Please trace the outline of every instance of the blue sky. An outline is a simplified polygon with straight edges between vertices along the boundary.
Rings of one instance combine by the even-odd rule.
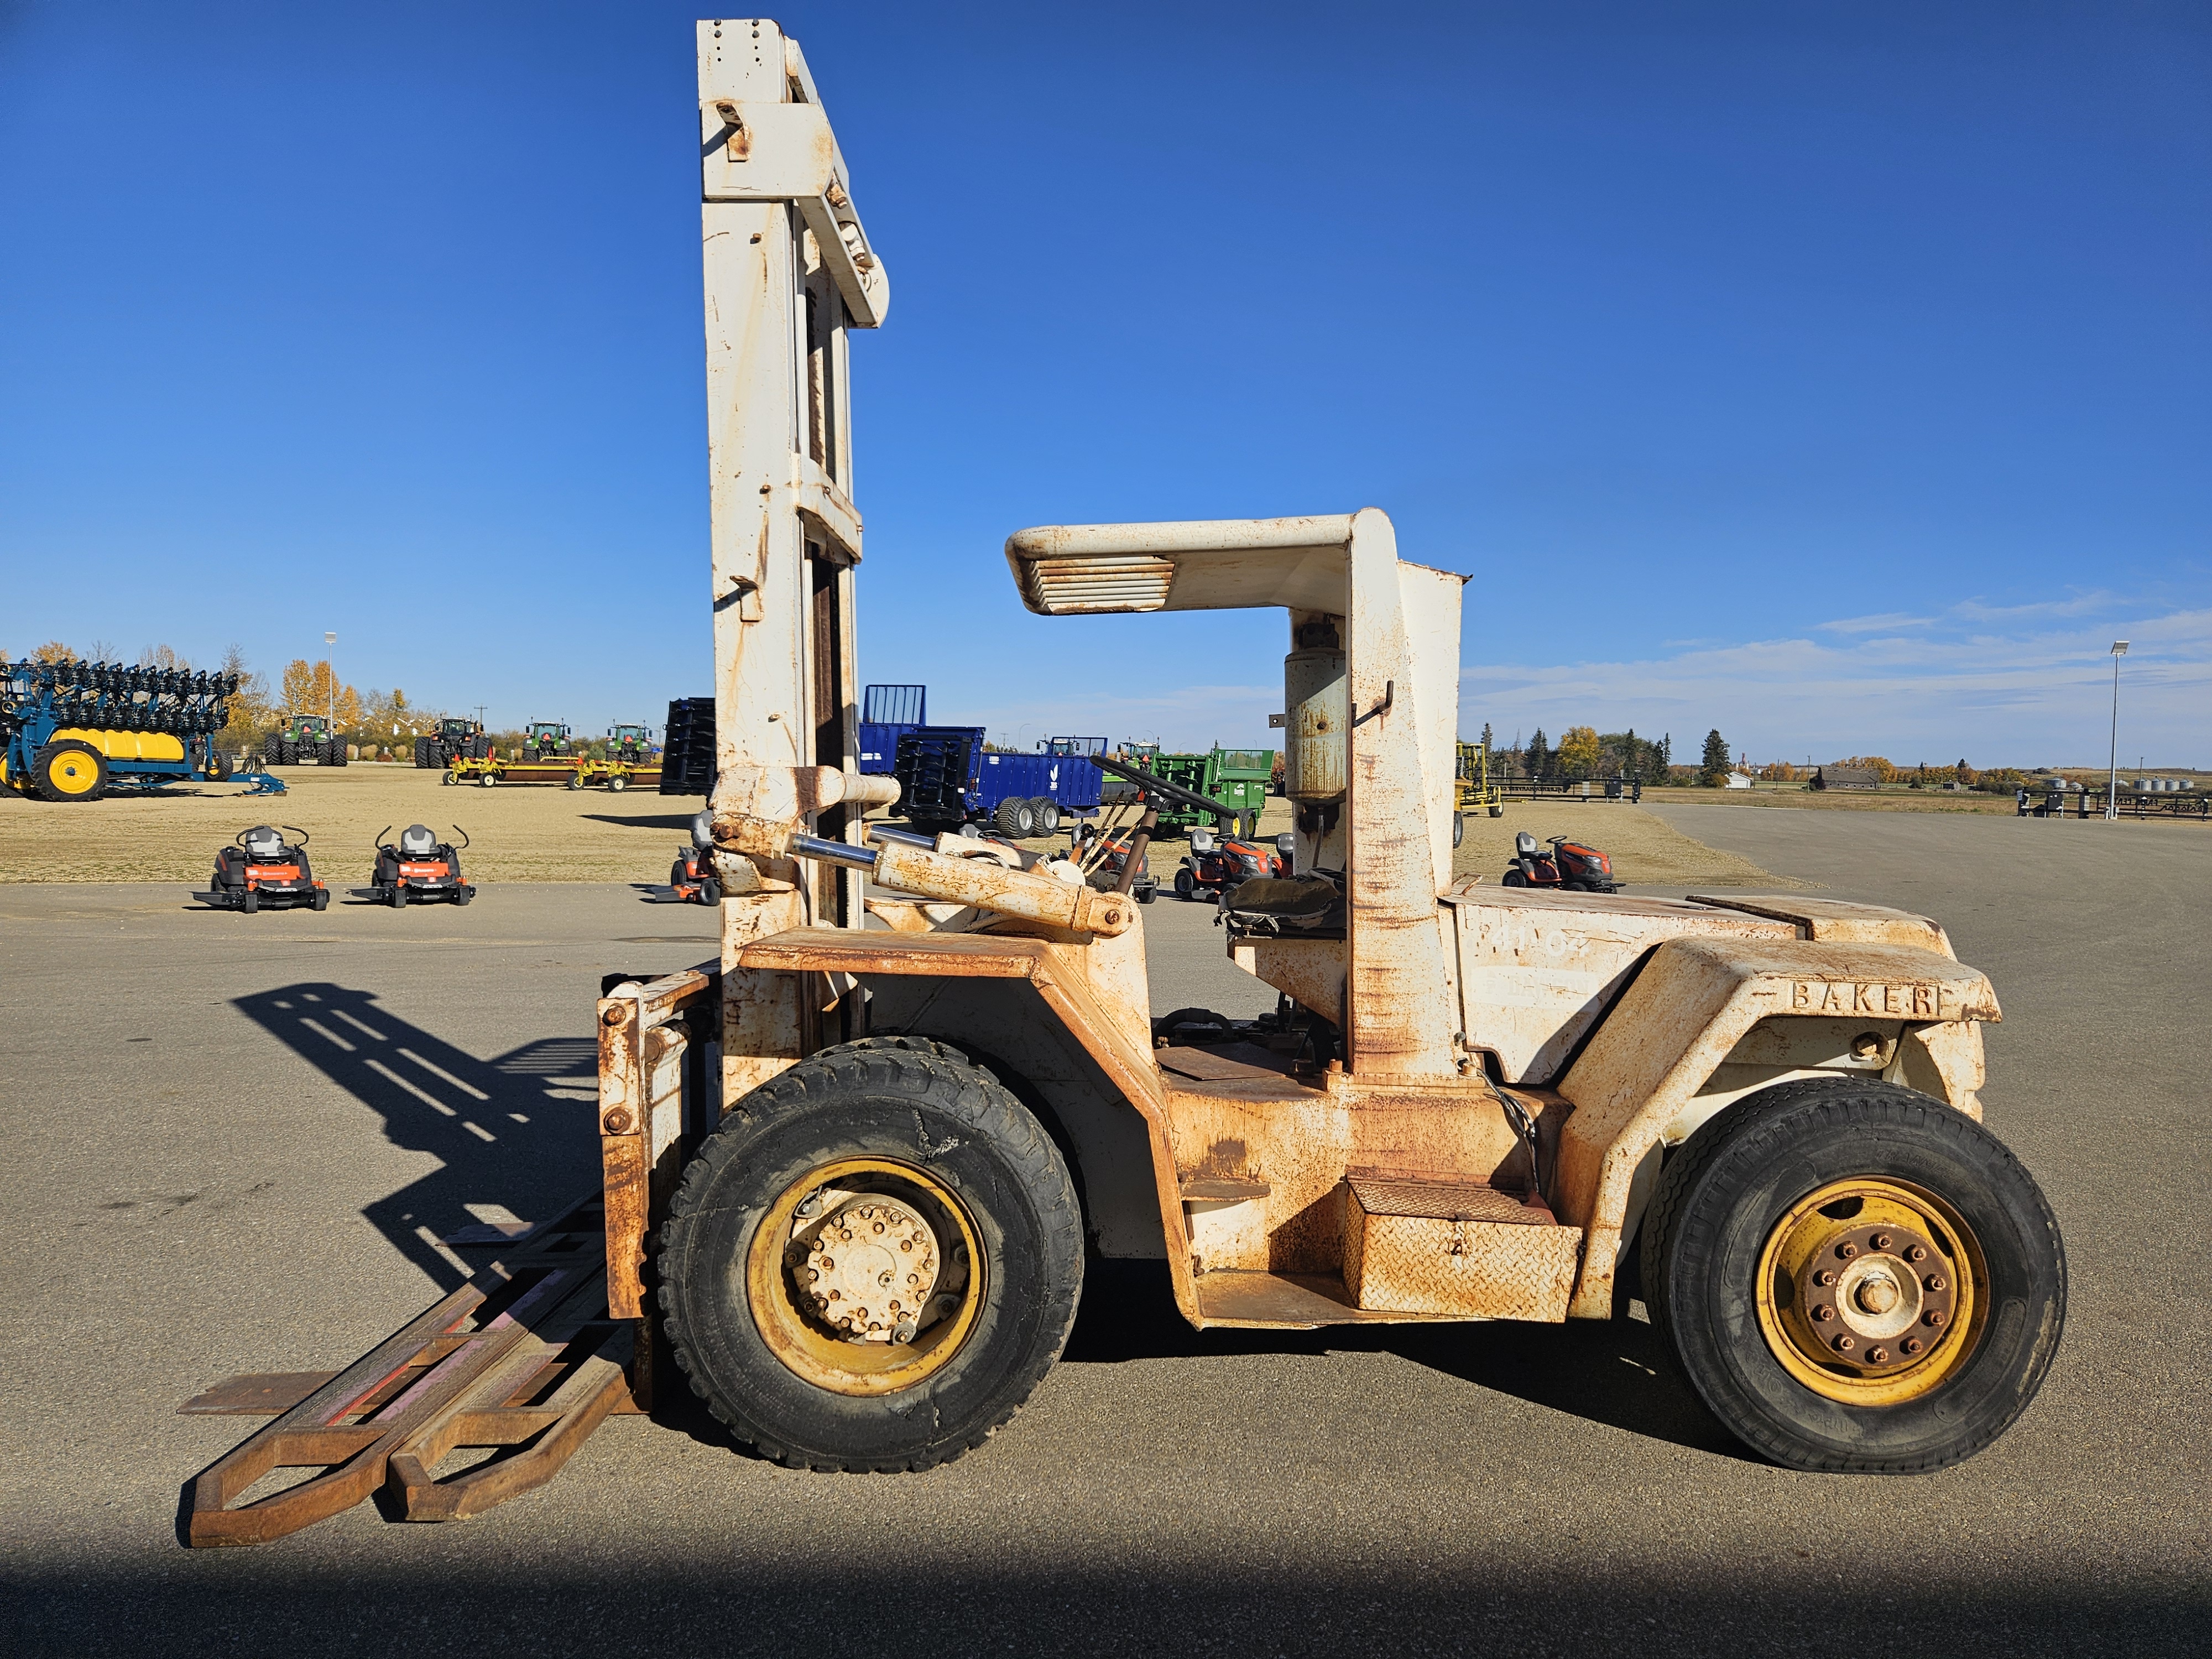
[[[1388,509],[1407,556],[1468,573],[1462,731],[1630,726],[1691,751],[1712,725],[1754,757],[2075,763],[2105,755],[2111,639],[2126,636],[2123,763],[2212,763],[2212,15],[2198,5],[785,6],[817,76],[896,290],[888,326],[854,343],[864,677],[928,683],[933,714],[1027,741],[1050,731],[1258,744],[1279,697],[1280,619],[1241,615],[1045,621],[1019,609],[999,549],[1033,523]],[[169,643],[204,661],[234,640],[271,670],[337,630],[342,673],[428,702],[602,728],[710,685],[691,6],[0,5],[0,646]]]

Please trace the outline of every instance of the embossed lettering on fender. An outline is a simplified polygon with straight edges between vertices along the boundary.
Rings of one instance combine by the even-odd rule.
[[[1793,1012],[1898,1018],[1943,1022],[1959,1018],[1960,1000],[1957,988],[1946,983],[1914,984],[1812,981],[1799,981],[1792,986],[1790,1006]]]

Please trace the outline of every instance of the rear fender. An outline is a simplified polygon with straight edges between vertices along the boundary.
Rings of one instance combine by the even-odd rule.
[[[1936,951],[1906,945],[1689,938],[1665,942],[1603,1021],[1559,1087],[1575,1109],[1562,1133],[1552,1196],[1562,1219],[1585,1228],[1585,1255],[1569,1312],[1573,1317],[1609,1317],[1614,1273],[1654,1181],[1665,1146],[1677,1144],[1735,1098],[1790,1077],[1869,1072],[1896,1079],[1977,1116],[1982,1073],[1978,1023],[2002,1018],[1987,977]],[[1863,1058],[1852,1053],[1855,1040],[1875,1039]]]

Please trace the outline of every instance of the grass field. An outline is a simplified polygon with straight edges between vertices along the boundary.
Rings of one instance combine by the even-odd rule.
[[[441,772],[395,765],[359,763],[342,769],[286,769],[286,795],[245,798],[239,785],[186,786],[156,796],[116,795],[89,804],[56,805],[0,791],[0,881],[204,883],[216,849],[243,828],[265,822],[305,830],[318,875],[334,889],[367,881],[375,836],[386,826],[422,822],[445,836],[456,822],[474,839],[463,866],[478,883],[662,882],[702,799],[634,789],[619,794],[535,786],[445,787]],[[1538,836],[1572,835],[1608,852],[1621,878],[1638,885],[1790,886],[1744,859],[1701,844],[1631,805],[1571,801],[1509,804],[1504,818],[1471,816],[1454,865],[1458,874],[1503,872],[1516,830]],[[1290,803],[1274,799],[1263,816],[1262,834],[1271,836],[1291,827]],[[1180,848],[1172,842],[1155,854],[1155,872],[1171,872]],[[1041,848],[1065,842],[1040,838],[1027,844]]]

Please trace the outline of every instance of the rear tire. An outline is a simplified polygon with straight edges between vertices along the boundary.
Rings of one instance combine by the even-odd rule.
[[[1031,805],[1027,800],[1011,798],[1001,802],[994,813],[993,824],[1000,835],[1011,841],[1028,838],[1034,831],[1034,817]]]
[[[700,888],[701,902],[708,906],[718,906],[721,899],[721,890],[718,880],[709,878],[702,884]]]
[[[925,1469],[961,1456],[1013,1416],[1060,1355],[1073,1321],[1085,1267],[1082,1218],[1069,1172],[1051,1138],[1019,1101],[984,1072],[912,1044],[826,1052],[799,1063],[738,1102],[688,1168],[661,1231],[659,1294],[677,1364],[734,1437],[792,1467],[877,1472]],[[823,1203],[831,1221],[874,1194],[923,1218],[933,1231],[940,1270],[922,1293],[928,1325],[904,1346],[847,1340],[802,1311],[798,1275],[810,1271],[798,1249],[817,1229],[797,1208],[826,1188],[839,1194]]]
[[[334,767],[343,768],[349,764],[347,746],[342,738],[330,741],[325,751],[325,763]]]
[[[1516,867],[1507,871],[1501,879],[1501,885],[1509,888],[1527,888],[1529,884],[1524,872]]]
[[[1039,836],[1055,835],[1060,825],[1060,811],[1057,801],[1046,798],[1035,798],[1030,803],[1032,813],[1033,834]]]
[[[1453,819],[1452,844],[1455,849],[1464,842],[1465,823],[1464,817],[1455,813]]]
[[[414,764],[419,769],[428,769],[434,765],[434,759],[430,740],[428,737],[419,736],[415,738],[413,747]]]
[[[623,793],[629,786],[629,779],[624,775],[616,774],[609,776],[606,782],[606,787],[609,793]]]
[[[1655,1328],[1694,1391],[1722,1425],[1772,1461],[1796,1470],[1903,1474],[1934,1471],[1963,1461],[1994,1441],[2032,1401],[2056,1352],[2066,1308],[2065,1256],[2056,1218],[2032,1178],[2001,1142],[1970,1118],[1930,1097],[1883,1081],[1839,1079],[1785,1082],[1736,1102],[1703,1127],[1668,1159],[1644,1224],[1642,1280]],[[1871,1324],[1870,1304],[1841,1305],[1855,1273],[1891,1273],[1911,1299],[1895,1333]],[[1823,1291],[1808,1275],[1820,1261],[1840,1272],[1842,1285]],[[1852,1364],[1830,1350],[1850,1346],[1855,1331],[1863,1339]]]
[[[490,771],[487,771],[481,775],[481,786],[486,787],[492,787],[495,786],[498,781],[496,774]]]
[[[584,775],[580,772],[572,772],[566,781],[566,787],[572,791],[580,791],[585,786]]]
[[[1174,889],[1179,900],[1192,901],[1195,899],[1197,892],[1197,883],[1193,872],[1187,865],[1177,868],[1173,879]]]

